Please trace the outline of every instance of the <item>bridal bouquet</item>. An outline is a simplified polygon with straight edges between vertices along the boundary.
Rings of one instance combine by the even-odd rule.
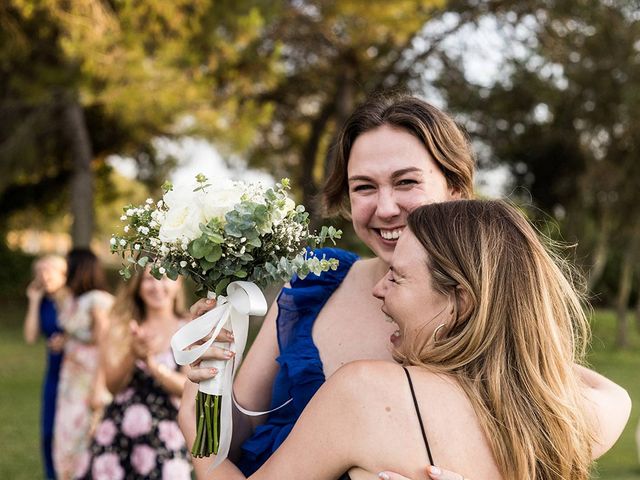
[[[234,373],[241,361],[246,342],[249,315],[264,315],[268,307],[260,289],[271,283],[288,281],[294,274],[302,277],[338,268],[338,259],[317,258],[308,248],[340,238],[342,232],[332,227],[323,227],[318,235],[310,233],[308,213],[288,197],[289,181],[285,178],[273,188],[266,188],[259,184],[223,180],[211,181],[200,174],[193,185],[174,186],[165,182],[163,198],[156,202],[149,198],[143,206],[125,206],[121,220],[124,224],[122,233],[111,238],[111,252],[120,254],[126,260],[120,275],[129,278],[133,269],[148,267],[155,278],[166,276],[174,280],[181,276],[192,278],[197,286],[197,293],[204,297],[217,298],[217,307],[187,324],[174,335],[171,344],[177,364],[184,365],[196,361],[212,345],[216,345],[215,339],[224,326],[235,336],[230,348],[236,354],[229,369],[226,361],[203,361],[201,366],[218,368],[218,374],[212,379],[201,383],[196,401],[197,435],[191,453],[197,457],[218,455],[214,465],[220,463],[228,453],[231,436],[231,386]]]

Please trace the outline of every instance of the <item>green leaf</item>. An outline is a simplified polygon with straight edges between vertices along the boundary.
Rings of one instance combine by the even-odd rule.
[[[191,243],[188,248],[191,255],[196,259],[200,259],[206,256],[210,251],[210,247],[205,237],[200,237]]]
[[[205,259],[209,262],[215,263],[216,262],[221,258],[222,252],[220,245],[213,245],[210,250],[209,253],[206,254]]]
[[[227,277],[226,277],[224,278],[218,282],[215,288],[215,292],[218,296],[219,295],[223,294],[225,290],[231,281],[231,279]]]
[[[248,274],[245,270],[239,270],[235,272],[234,276],[238,278],[246,278]]]

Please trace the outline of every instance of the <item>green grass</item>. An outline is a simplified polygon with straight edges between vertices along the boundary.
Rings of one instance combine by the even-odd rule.
[[[41,384],[45,354],[43,341],[34,346],[26,346],[22,339],[21,326],[24,310],[22,306],[2,304],[1,308],[0,335],[0,479],[42,479],[41,459],[39,445],[39,425]],[[625,387],[634,401],[631,418],[620,440],[598,463],[598,469],[594,478],[605,480],[640,480],[640,469],[635,442],[635,431],[640,414],[640,334],[632,328],[631,337],[631,347],[625,351],[616,351],[613,347],[615,320],[611,312],[599,311],[593,323],[593,348],[589,359],[595,369]]]

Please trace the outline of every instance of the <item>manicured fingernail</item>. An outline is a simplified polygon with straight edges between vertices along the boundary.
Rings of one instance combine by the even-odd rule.
[[[442,472],[440,468],[435,466],[429,466],[428,469],[429,473],[432,474],[436,475],[440,475]]]
[[[227,351],[229,350],[225,351],[224,352],[224,356],[227,358],[232,358],[234,355],[235,354],[231,351]]]
[[[380,472],[379,474],[378,472],[378,477],[383,480],[390,480],[390,478],[388,474],[384,472]]]
[[[218,373],[218,369],[214,368],[212,368],[211,367],[210,372],[215,375],[216,374]]]

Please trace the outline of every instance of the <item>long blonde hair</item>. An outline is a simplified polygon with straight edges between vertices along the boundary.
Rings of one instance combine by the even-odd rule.
[[[396,358],[405,363],[425,366],[431,370],[455,376],[471,401],[491,447],[498,466],[504,479],[588,480],[594,430],[588,419],[580,384],[572,364],[583,361],[590,334],[581,296],[574,285],[574,276],[545,247],[532,227],[518,210],[502,201],[461,200],[424,206],[413,211],[408,218],[408,225],[427,252],[434,288],[459,300],[459,306],[454,324],[433,344],[407,342],[395,352]]]

